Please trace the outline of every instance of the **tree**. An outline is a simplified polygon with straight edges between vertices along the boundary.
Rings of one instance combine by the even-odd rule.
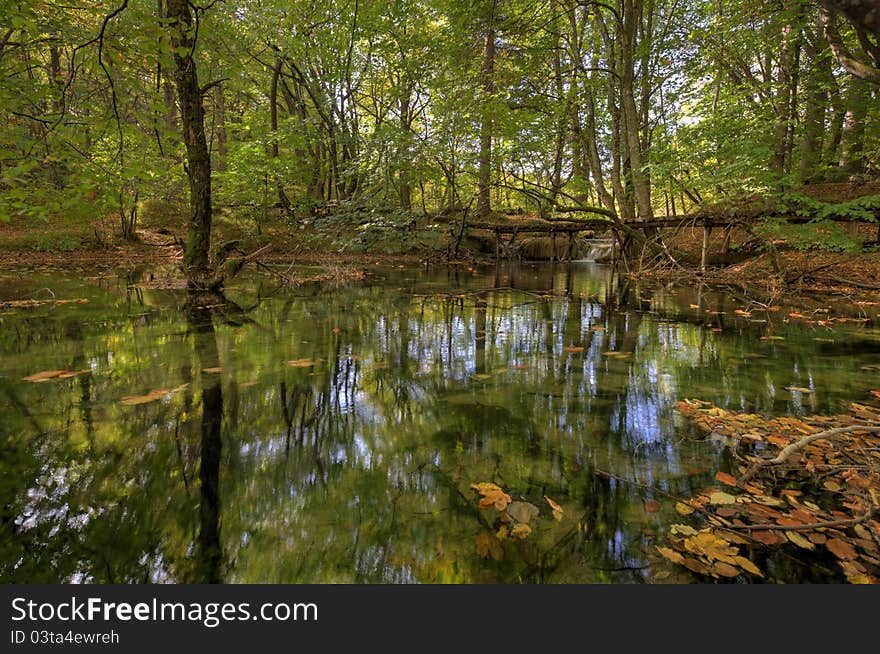
[[[167,27],[170,32],[174,64],[174,75],[181,116],[182,133],[187,155],[186,169],[190,190],[190,212],[184,256],[184,266],[189,288],[196,290],[214,290],[223,284],[223,278],[215,275],[210,262],[210,243],[213,211],[211,189],[211,163],[205,132],[203,97],[205,90],[199,84],[196,62],[193,57],[198,37],[198,21],[193,17],[188,0],[166,0]]]

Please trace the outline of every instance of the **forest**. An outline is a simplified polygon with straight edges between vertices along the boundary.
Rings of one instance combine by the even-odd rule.
[[[3,2],[9,20],[0,45],[3,85],[0,106],[8,119],[2,132],[0,216],[44,228],[23,242],[35,250],[71,250],[95,240],[132,239],[155,215],[176,216],[185,244],[185,268],[196,285],[219,281],[212,223],[226,220],[234,236],[256,246],[270,243],[273,224],[281,241],[300,240],[306,249],[395,252],[460,245],[468,223],[518,214],[562,220],[643,221],[711,212],[729,218],[759,218],[757,243],[773,240],[785,215],[810,223],[790,238],[796,247],[843,250],[861,247],[857,229],[842,229],[841,222],[873,222],[879,203],[874,186],[880,159],[878,19],[874,2],[849,0],[747,2],[654,0],[520,2],[516,0],[351,2],[122,2],[117,5]]]
[[[0,582],[97,583],[876,583],[880,577],[880,7],[876,0],[85,0],[79,2],[0,0],[0,387]]]

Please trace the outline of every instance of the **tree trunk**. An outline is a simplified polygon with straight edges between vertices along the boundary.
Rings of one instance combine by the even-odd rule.
[[[271,155],[273,159],[273,166],[277,165],[277,160],[279,157],[279,147],[277,134],[278,128],[278,91],[279,81],[283,63],[281,59],[277,58],[273,69],[273,73],[270,86],[269,100],[270,108],[270,129],[272,133],[271,151]],[[277,175],[273,173],[273,177],[276,185],[279,204],[282,209],[287,210],[290,208],[290,202]]]
[[[623,139],[629,164],[629,176],[636,207],[638,220],[648,221],[653,217],[650,194],[650,181],[645,168],[645,160],[641,142],[639,114],[636,103],[634,87],[635,77],[635,45],[638,23],[637,2],[633,0],[624,0],[624,15],[621,30],[621,63],[620,94],[623,117]]]
[[[398,193],[401,210],[408,213],[412,211],[412,181],[410,171],[409,150],[402,144],[398,149],[397,157],[398,173]],[[401,92],[399,103],[400,116],[401,138],[408,140],[412,121],[410,105],[411,101],[411,86],[407,85]]]
[[[494,86],[495,37],[494,10],[494,4],[486,27],[482,69],[482,112],[480,134],[480,145],[478,171],[478,187],[477,214],[482,217],[490,213],[491,209],[490,191],[492,158],[491,153],[493,130],[493,110],[492,110]]]
[[[221,85],[217,84],[214,88],[215,131],[217,140],[217,153],[215,169],[223,172],[226,168],[227,144],[227,136],[225,124],[225,100],[223,91]]]
[[[167,0],[167,15],[174,55],[175,69],[175,81],[182,122],[182,129],[187,155],[186,171],[189,179],[191,211],[188,226],[188,235],[184,253],[184,266],[188,284],[191,289],[203,289],[220,285],[219,280],[213,280],[209,255],[211,234],[212,210],[210,157],[204,130],[204,112],[196,65],[192,58],[195,42],[194,20],[187,0]]]
[[[867,82],[854,77],[849,80],[849,87],[846,105],[847,109],[843,127],[842,141],[843,145],[840,162],[840,168],[849,175],[858,175],[864,172],[865,164],[863,151],[864,147],[865,123],[870,95]]]
[[[776,99],[774,106],[774,120],[772,130],[772,151],[769,167],[770,171],[780,175],[784,174],[786,170],[787,149],[794,80],[794,72],[796,53],[797,32],[792,22],[788,22],[782,29],[782,43],[778,67]]]
[[[811,63],[806,75],[804,90],[807,96],[807,105],[804,117],[802,131],[800,147],[800,158],[798,168],[799,177],[804,182],[814,181],[818,174],[821,163],[821,159],[828,93],[825,84],[825,49],[816,45],[818,38],[806,39],[807,50]]]

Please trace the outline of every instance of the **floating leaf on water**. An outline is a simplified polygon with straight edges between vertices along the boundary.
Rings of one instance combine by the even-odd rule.
[[[729,494],[722,491],[717,491],[710,494],[710,503],[714,505],[735,504],[737,500],[735,496]]]
[[[507,525],[502,525],[498,530],[495,535],[497,539],[501,541],[505,540],[508,535],[509,531]]]
[[[764,576],[760,569],[749,559],[745,557],[741,556],[736,556],[736,564],[744,570],[752,574],[762,577]]]
[[[222,367],[211,367],[207,368],[203,368],[202,371],[203,373],[212,374],[219,374],[223,371]]]
[[[785,535],[791,542],[800,547],[811,551],[815,549],[815,545],[798,532],[789,530],[785,530]]]
[[[562,507],[546,495],[543,497],[550,507],[552,511],[553,516],[556,521],[561,521],[564,513]]]
[[[487,380],[492,378],[492,374],[482,373],[477,373],[472,376],[475,380]]]
[[[312,367],[318,364],[316,360],[310,359],[299,359],[287,361],[287,365],[291,367],[298,368]]]
[[[670,561],[674,563],[684,565],[685,559],[680,553],[670,548],[664,547],[656,547],[657,551],[665,558]]]
[[[708,565],[696,559],[688,557],[683,557],[682,564],[690,570],[698,574],[705,575],[709,575],[711,570]]]
[[[184,384],[172,389],[157,389],[143,395],[137,395],[125,396],[120,399],[120,403],[126,405],[139,405],[157,401],[165,397],[179,392],[188,387],[188,384]]]
[[[738,548],[732,546],[725,540],[716,536],[712,531],[701,531],[696,535],[686,538],[683,543],[686,550],[695,554],[703,555],[710,559],[731,563],[738,554]]]
[[[814,389],[811,389],[806,387],[790,386],[786,386],[785,390],[803,393],[806,394],[815,393]]]
[[[575,353],[584,351],[585,348],[582,346],[571,346],[567,347],[563,347],[562,349],[564,352]]]
[[[682,515],[689,515],[695,512],[695,508],[687,504],[680,502],[675,503],[675,508],[678,513]]]
[[[258,382],[254,380],[250,380],[252,381],[248,381],[240,382],[239,385],[240,388],[245,388],[255,386]]]
[[[825,545],[837,558],[847,560],[855,559],[858,555],[855,549],[847,542],[839,538],[833,538],[826,541]]]
[[[750,533],[751,537],[761,543],[768,546],[779,545],[787,541],[778,531],[758,530]]]
[[[532,530],[527,524],[523,523],[518,523],[511,529],[511,536],[515,537],[522,540],[526,539],[530,534]]]
[[[510,503],[507,509],[507,514],[519,523],[526,524],[530,523],[533,519],[537,518],[539,511],[538,507],[528,502],[520,501],[515,501]]]
[[[718,575],[729,578],[737,577],[740,573],[739,569],[728,563],[723,561],[715,561],[712,566],[712,573]]]
[[[715,479],[721,483],[731,486],[736,486],[736,478],[731,475],[731,474],[723,472],[716,472]]]
[[[660,511],[662,505],[658,501],[654,500],[647,500],[644,504],[644,508],[646,512],[651,513],[655,513]]]
[[[482,497],[478,504],[479,508],[488,508],[492,507],[499,511],[504,511],[511,501],[511,497],[495,484],[487,482],[472,484],[471,488],[478,491]]]
[[[66,370],[48,370],[46,371],[42,371],[22,378],[22,380],[34,383],[43,382],[60,377],[66,373]]]
[[[482,558],[490,558],[499,561],[503,558],[503,548],[501,542],[492,534],[486,532],[482,532],[475,538],[475,545],[477,554]]]
[[[670,533],[674,535],[689,536],[697,535],[698,531],[696,529],[688,525],[682,524],[673,524],[670,529]]]

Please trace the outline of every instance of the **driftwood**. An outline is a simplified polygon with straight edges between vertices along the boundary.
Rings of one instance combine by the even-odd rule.
[[[753,477],[761,468],[784,463],[794,454],[800,451],[814,441],[824,439],[830,440],[843,434],[857,432],[880,433],[880,426],[864,425],[851,425],[823,431],[809,435],[783,448],[777,456],[770,459],[761,459],[754,461],[737,481],[737,485],[744,483]]]

